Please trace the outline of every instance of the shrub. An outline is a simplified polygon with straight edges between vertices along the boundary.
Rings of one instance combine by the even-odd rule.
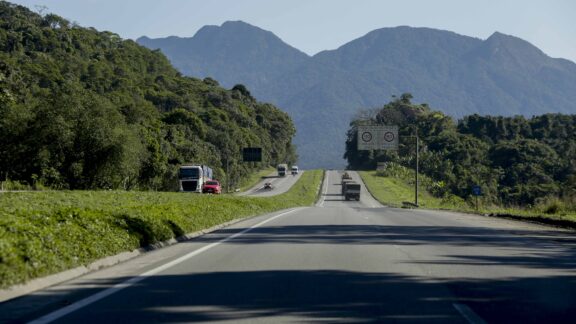
[[[556,197],[551,196],[543,199],[537,199],[535,208],[539,211],[546,214],[557,214],[562,212],[566,210],[566,206],[564,202],[560,199]]]

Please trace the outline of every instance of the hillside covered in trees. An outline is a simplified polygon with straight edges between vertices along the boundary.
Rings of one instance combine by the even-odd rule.
[[[459,119],[471,114],[512,116],[521,115],[527,117],[549,113],[576,114],[576,63],[563,59],[551,58],[534,45],[517,37],[496,32],[486,39],[480,39],[442,30],[404,26],[377,29],[336,49],[324,51],[309,56],[292,47],[270,32],[240,21],[235,21],[216,26],[205,26],[192,37],[185,38],[173,37],[153,39],[142,37],[136,41],[151,49],[160,49],[183,74],[198,77],[211,77],[230,87],[239,82],[248,86],[256,98],[279,105],[292,117],[298,130],[295,140],[300,158],[299,165],[308,168],[342,168],[346,164],[342,157],[348,123],[360,107],[378,107],[393,95],[410,91],[418,102],[426,102],[448,115]]]
[[[486,200],[503,205],[533,205],[545,199],[556,198],[576,199],[576,115],[546,114],[528,119],[522,116],[500,117],[473,115],[467,116],[456,123],[452,118],[440,112],[431,110],[426,104],[413,104],[411,94],[404,94],[377,110],[364,112],[351,122],[347,135],[345,156],[351,169],[375,169],[378,162],[387,162],[391,167],[395,163],[411,168],[415,166],[415,140],[413,136],[417,130],[420,141],[420,171],[436,181],[430,189],[437,197],[452,193],[464,198],[470,197],[472,185],[481,185]],[[400,145],[398,151],[357,151],[357,126],[362,124],[399,125]]]
[[[123,40],[116,34],[78,26],[54,14],[39,15],[23,7],[0,1],[0,177],[31,184],[70,189],[110,188],[174,190],[177,165],[185,163],[207,164],[213,167],[219,179],[232,184],[258,166],[253,163],[241,163],[241,148],[251,146],[263,147],[264,163],[273,165],[281,161],[296,161],[295,150],[290,142],[296,131],[288,115],[271,105],[257,102],[242,84],[228,90],[221,88],[216,81],[208,78],[202,80],[182,76],[160,52],[147,49],[130,40]]]

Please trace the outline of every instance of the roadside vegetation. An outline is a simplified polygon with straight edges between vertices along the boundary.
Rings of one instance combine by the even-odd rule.
[[[525,220],[569,228],[576,228],[576,201],[567,201],[556,198],[545,199],[540,201],[535,205],[525,206],[510,206],[504,207],[496,205],[484,196],[478,196],[478,209],[476,209],[476,197],[470,197],[466,200],[451,194],[446,194],[442,197],[436,197],[432,193],[440,184],[425,176],[420,176],[420,183],[418,200],[420,208],[449,210]],[[406,207],[411,208],[414,201],[414,171],[398,165],[389,166],[388,171],[360,171],[359,173],[371,194],[381,203],[388,206],[401,208]]]
[[[576,115],[550,114],[528,118],[520,116],[509,117],[469,115],[456,122],[450,117],[438,111],[434,111],[426,104],[415,104],[411,102],[412,95],[407,92],[378,109],[364,112],[350,123],[345,155],[350,170],[376,170],[379,164],[390,177],[403,179],[407,169],[414,170],[416,165],[415,152],[415,134],[419,136],[419,166],[424,185],[432,196],[445,201],[448,196],[449,204],[458,204],[454,196],[470,205],[474,198],[472,188],[481,187],[483,206],[503,210],[519,210],[550,215],[570,214],[576,210],[576,135]],[[393,151],[357,150],[357,133],[358,125],[397,125],[399,129],[399,149]]]
[[[33,279],[87,264],[104,257],[146,246],[212,227],[236,219],[299,206],[309,206],[316,202],[323,174],[321,170],[312,170],[304,173],[296,184],[286,193],[273,197],[261,198],[226,195],[206,195],[183,193],[126,191],[42,191],[41,192],[0,193],[0,288],[4,288]]]
[[[39,15],[22,6],[0,1],[0,149],[0,179],[7,189],[46,188],[69,190],[98,190],[103,189],[176,191],[178,166],[189,163],[208,165],[224,187],[236,188],[246,175],[258,170],[259,164],[242,163],[242,149],[248,147],[262,147],[262,164],[273,165],[296,160],[295,148],[291,142],[295,132],[294,124],[287,114],[271,104],[258,102],[244,85],[238,84],[229,89],[221,88],[217,81],[210,78],[200,79],[182,76],[160,51],[147,49],[131,40],[123,40],[116,34],[83,27],[53,14]]]
[[[371,194],[380,202],[385,205],[392,207],[412,207],[415,201],[414,171],[400,166],[396,167],[403,172],[392,175],[381,171],[360,171],[359,173]],[[420,183],[418,199],[418,204],[421,208],[444,209],[453,209],[464,210],[469,208],[468,204],[461,198],[454,195],[447,195],[443,198],[434,197],[428,190],[433,183],[430,183],[430,179],[421,176],[419,180]]]

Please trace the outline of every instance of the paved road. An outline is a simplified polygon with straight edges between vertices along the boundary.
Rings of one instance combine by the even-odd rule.
[[[338,171],[328,171],[322,199],[317,206],[257,217],[190,241],[179,244],[24,298],[0,307],[0,314],[22,314],[22,319],[29,320],[58,309],[73,310],[55,320],[65,323],[217,321],[235,323],[330,322],[357,323],[378,322],[509,323],[574,322],[576,314],[576,240],[573,233],[510,221],[453,213],[396,209],[379,206],[364,194],[360,201],[341,201]],[[83,305],[76,302],[87,297]]]
[[[287,174],[287,175],[283,177],[277,176],[276,172],[264,178],[251,189],[241,193],[236,194],[242,196],[249,196],[264,197],[278,195],[283,193],[289,190],[297,181],[301,175],[304,171],[300,170],[300,172],[296,175]],[[263,185],[267,182],[272,183],[272,189],[265,189]]]

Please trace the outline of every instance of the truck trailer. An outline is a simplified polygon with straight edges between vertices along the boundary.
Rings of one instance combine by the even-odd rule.
[[[277,167],[278,176],[282,177],[286,176],[287,171],[288,169],[288,165],[286,164],[279,164]]]
[[[361,185],[355,182],[346,182],[344,183],[343,184],[343,194],[346,201],[351,200],[355,200],[360,201]]]
[[[201,193],[204,185],[207,181],[212,180],[213,176],[213,172],[211,168],[205,165],[182,165],[179,170],[179,191],[184,192],[196,192]]]

